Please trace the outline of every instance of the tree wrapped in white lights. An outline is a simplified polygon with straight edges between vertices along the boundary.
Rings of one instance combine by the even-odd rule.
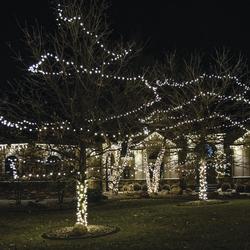
[[[148,157],[147,152],[148,151],[144,150],[143,155],[143,166],[145,173],[146,176],[147,190],[149,194],[158,193],[159,189],[161,173],[161,166],[163,162],[165,151],[166,153],[165,145],[163,145],[160,150],[157,156],[155,163],[151,164],[148,163]]]
[[[104,170],[106,173],[105,177],[108,184],[108,190],[113,194],[118,194],[119,189],[119,185],[121,177],[122,174],[129,163],[130,155],[131,140],[130,139],[127,143],[125,155],[122,158],[122,142],[118,141],[118,145],[111,144],[113,145],[103,154],[102,158],[103,162],[103,166],[105,166]]]
[[[46,32],[35,28],[31,31],[25,30],[26,43],[30,53],[29,61],[36,63],[28,67],[28,73],[23,80],[11,84],[12,91],[1,106],[1,114],[6,115],[0,117],[1,124],[16,129],[25,134],[32,133],[32,138],[42,140],[47,143],[51,143],[72,145],[75,153],[74,157],[77,163],[76,169],[77,213],[76,226],[85,230],[88,224],[87,217],[87,204],[88,174],[87,158],[93,155],[101,154],[103,150],[101,146],[105,138],[117,139],[121,127],[126,127],[126,131],[137,129],[137,125],[133,123],[132,115],[153,105],[157,100],[156,89],[151,87],[143,76],[129,73],[128,62],[135,56],[129,44],[125,50],[122,43],[113,44],[109,38],[110,31],[107,25],[104,14],[106,7],[105,2],[97,1],[78,0],[70,1],[64,0],[55,8],[57,25],[52,32]],[[87,152],[87,148],[93,148],[93,152]]]
[[[199,185],[199,198],[203,200],[207,200],[207,173],[208,166],[220,169],[215,163],[216,157],[212,157],[206,148],[211,134],[224,133],[226,138],[222,143],[224,145],[234,138],[236,133],[241,133],[248,130],[247,125],[250,112],[250,101],[247,95],[250,89],[247,82],[248,78],[248,72],[246,64],[241,56],[235,58],[228,50],[223,50],[219,52],[217,50],[214,56],[204,57],[198,54],[192,55],[189,61],[176,60],[177,58],[175,54],[168,57],[165,64],[158,64],[155,69],[157,79],[161,74],[162,80],[157,80],[154,82],[161,100],[157,108],[146,117],[144,124],[153,127],[176,141],[180,148],[187,143],[186,138],[195,135],[196,144],[198,149],[195,153],[197,166]]]
[[[207,178],[207,170],[206,161],[202,159],[199,164],[199,199],[202,200],[206,200],[208,199],[207,192],[208,187]]]

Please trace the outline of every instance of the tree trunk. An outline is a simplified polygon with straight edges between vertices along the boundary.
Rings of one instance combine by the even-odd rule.
[[[199,199],[202,200],[206,201],[208,199],[207,194],[207,170],[206,161],[203,159],[202,158],[199,164]]]
[[[130,155],[130,142],[128,142],[127,147],[126,153],[122,161],[121,158],[121,153],[122,149],[120,148],[122,147],[120,144],[119,149],[116,150],[114,154],[114,165],[111,170],[111,156],[106,156],[108,157],[107,161],[110,169],[110,173],[108,177],[108,188],[110,192],[111,190],[112,195],[117,195],[119,190],[119,185],[121,177],[122,174],[125,168],[128,164],[129,159]]]
[[[159,191],[160,179],[160,173],[161,165],[163,161],[164,155],[166,150],[165,150],[164,146],[163,146],[158,154],[156,161],[153,168],[150,167],[148,163],[146,150],[143,154],[144,154],[143,157],[144,170],[146,175],[146,180],[148,191],[149,194],[156,193],[160,192]],[[152,178],[150,172],[150,170],[152,173]]]
[[[86,228],[88,224],[87,217],[88,216],[87,209],[87,196],[88,182],[86,174],[87,167],[86,166],[86,147],[84,143],[80,143],[79,167],[79,174],[77,178],[76,185],[77,205],[77,214],[76,226],[81,226]]]

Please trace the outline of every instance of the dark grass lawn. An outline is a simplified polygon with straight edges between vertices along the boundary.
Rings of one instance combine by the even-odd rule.
[[[42,212],[1,212],[0,217],[0,249],[65,249],[69,250],[74,249],[88,249],[92,250],[97,249],[107,250],[118,249],[155,249],[195,249],[199,250],[208,249],[222,249],[245,250],[250,249],[250,200],[234,200],[224,204],[212,205],[204,207],[190,207],[176,206],[177,201],[163,200],[132,200],[128,201],[114,201],[99,205],[91,206],[89,213],[89,221],[93,224],[106,224],[115,225],[122,229],[118,233],[104,237],[80,240],[61,241],[49,240],[44,240],[41,236],[42,233],[51,229],[63,226],[71,226],[75,219],[73,210]]]

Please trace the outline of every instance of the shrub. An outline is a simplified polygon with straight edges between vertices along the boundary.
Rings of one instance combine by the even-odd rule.
[[[138,183],[135,183],[133,187],[134,189],[134,191],[138,191],[142,190],[142,186]]]
[[[149,194],[145,191],[140,193],[140,198],[150,198]]]
[[[245,191],[245,186],[243,185],[237,185],[236,188],[236,192],[239,193],[244,193]]]
[[[170,185],[166,184],[162,186],[162,190],[166,191],[170,191]]]
[[[104,199],[106,199],[106,195],[105,197],[100,190],[94,189],[89,189],[87,193],[88,197],[88,202],[98,202]]]
[[[231,189],[231,187],[230,183],[222,183],[221,188],[222,192],[224,192],[228,190],[229,189]]]
[[[180,194],[182,190],[178,185],[172,185],[171,188],[171,193],[174,194]]]
[[[122,187],[122,191],[125,192],[126,192],[130,189],[129,188],[127,185],[123,185]]]
[[[250,184],[247,184],[245,187],[245,191],[246,193],[250,193]]]
[[[142,186],[142,191],[147,192],[147,185],[145,184],[143,185]]]

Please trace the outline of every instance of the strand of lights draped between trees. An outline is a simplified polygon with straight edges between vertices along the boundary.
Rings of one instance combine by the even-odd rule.
[[[38,69],[48,57],[52,57],[57,61],[70,65],[74,66],[79,74],[81,70],[83,73],[94,74],[99,74],[103,77],[129,81],[140,80],[144,82],[146,86],[154,91],[155,96],[155,100],[123,114],[116,115],[102,119],[100,118],[95,120],[91,119],[87,120],[90,122],[97,121],[107,121],[120,118],[125,117],[129,115],[134,114],[140,111],[145,107],[150,107],[155,103],[160,101],[161,97],[157,93],[158,87],[152,87],[145,78],[141,76],[131,77],[104,75],[98,68],[92,69],[87,69],[83,67],[83,65],[78,66],[72,61],[63,60],[65,59],[60,60],[58,56],[54,55],[51,53],[47,53],[42,56],[40,61],[36,64],[30,66],[29,70],[34,73],[51,74],[55,75],[59,72],[46,72]],[[233,80],[239,86],[244,88],[243,95],[250,89],[247,85],[242,83],[237,77],[228,75],[223,76],[203,74],[197,78],[192,80],[179,83],[171,79],[167,79],[163,82],[157,80],[155,84],[159,87],[161,86],[168,85],[174,87],[183,87],[202,81],[206,78],[211,79],[215,79],[219,80],[228,79]],[[86,35],[93,36],[97,40],[97,44],[106,52],[114,57],[118,59],[127,55],[132,50],[125,50],[124,53],[117,54],[106,49],[104,45],[98,40],[98,35],[94,34],[90,31],[85,28],[83,22],[79,23]],[[76,16],[68,18],[63,15],[63,11],[60,4],[58,6],[58,14],[59,18],[57,21],[61,20],[62,21],[72,23],[76,21],[81,21],[81,16]],[[225,101],[226,99],[231,100],[243,101],[249,104],[249,100],[245,99],[241,94],[236,97],[231,97],[219,96],[217,97]],[[20,129],[26,129],[32,132],[34,130],[31,128],[27,128],[27,125]],[[10,122],[6,122],[11,126],[14,126],[19,129],[19,125],[14,125]],[[214,96],[216,94],[207,92],[206,94],[210,95]],[[48,128],[44,127],[45,131]],[[35,123],[30,122],[31,125]],[[205,94],[201,93],[204,97]],[[181,107],[175,109],[180,109]],[[67,129],[71,130],[69,127]],[[52,128],[53,130],[56,128]]]
[[[227,125],[222,125],[210,127],[211,128],[207,127],[207,129],[215,129],[226,128],[237,127],[249,132],[249,131],[242,123],[235,121],[233,121],[230,117],[223,115],[215,113],[214,115],[211,115],[208,117],[198,119],[194,119],[188,120],[182,122],[178,122],[176,125],[163,128],[156,128],[153,130],[152,131],[147,128],[143,132],[139,132],[134,134],[128,135],[126,135],[126,138],[130,138],[129,137],[133,138],[147,135],[155,131],[160,132],[165,132],[171,129],[177,128],[179,127],[187,124],[190,125],[194,123],[204,122],[206,120],[216,118],[220,118],[225,120],[229,122],[231,124]],[[104,133],[96,133],[93,135],[98,136],[104,136]],[[119,138],[119,134],[121,133],[118,133],[118,135],[112,135],[113,138]],[[106,136],[110,136],[110,134],[105,134]],[[0,123],[1,121],[1,116],[0,118]],[[136,146],[136,144],[132,145],[135,146]]]
[[[124,114],[119,115],[115,118],[107,118],[107,120],[114,119],[122,117],[127,116],[136,112],[137,112],[146,107],[150,107],[151,106],[155,103],[160,101],[161,99],[158,93],[157,92],[157,87],[155,87],[151,86],[148,82],[149,81],[143,78],[145,77],[138,75],[139,76],[129,77],[121,76],[105,74],[98,68],[90,69],[90,70],[86,68],[85,69],[83,65],[78,66],[72,61],[68,61],[64,59],[60,60],[58,56],[52,54],[52,53],[48,53],[46,54],[41,56],[41,58],[39,62],[29,67],[28,71],[29,71],[34,74],[41,73],[39,74],[46,75],[61,75],[63,74],[70,77],[71,73],[67,73],[62,71],[58,72],[49,72],[39,69],[46,60],[50,57],[57,61],[66,65],[71,65],[76,72],[76,73],[80,73],[92,75],[95,74],[95,75],[99,75],[103,78],[116,80],[129,81],[135,81],[139,80],[144,83],[144,84],[148,89],[152,90],[155,97],[154,100],[144,104],[137,108],[133,110],[129,111]],[[95,120],[90,119],[85,119],[89,122],[93,122]],[[101,121],[101,119],[96,119],[96,120]],[[106,119],[103,120],[106,121]]]
[[[230,176],[230,173],[226,173],[226,171],[231,164],[232,163],[227,162],[225,157],[224,155],[224,159],[219,160],[217,159],[221,156],[219,155],[215,155],[215,157],[213,157],[212,162],[207,162],[207,169],[215,169],[218,177],[218,175],[223,176]],[[192,160],[187,160],[186,162],[178,163],[171,163],[169,170],[171,172],[178,173],[184,173],[190,175],[192,175],[196,173],[196,170],[192,167],[196,164],[196,160],[194,159]],[[190,167],[191,169],[188,168]]]
[[[185,102],[180,105],[174,106],[176,107],[171,107],[165,110],[157,110],[154,112],[163,113],[167,113],[175,111],[181,111],[185,105],[186,106],[187,106],[197,101],[199,97],[213,97],[217,98],[221,101],[225,102],[226,101],[231,101],[242,102],[248,105],[250,105],[250,100],[247,99],[242,96],[238,96],[232,97],[234,96],[229,96],[219,95],[213,92],[212,92],[206,91],[208,92],[201,92],[197,95],[196,95],[191,99],[190,100]]]
[[[27,121],[27,120],[20,121],[16,122],[12,122],[6,119],[2,116],[0,116],[0,123],[5,126],[18,129],[21,130],[25,130],[30,132],[37,131],[41,132],[49,129],[54,130],[66,130],[75,132],[77,131],[76,129],[72,129],[68,126],[69,122],[62,122],[60,126],[55,126],[55,123],[45,123],[46,125],[41,128],[35,127],[28,127],[31,126],[38,126],[37,123]],[[153,112],[155,113],[151,113],[151,116],[156,114],[157,113],[163,113],[165,114],[174,111],[181,111],[184,107],[185,106],[189,105],[194,102],[197,101],[198,97],[202,97],[211,96],[215,97],[224,102],[225,101],[233,101],[242,102],[250,105],[250,101],[248,99],[239,97],[227,97],[220,95],[219,96],[214,93],[210,92],[205,93],[201,92],[200,95],[196,96],[189,101],[181,105],[179,105],[175,107],[169,108],[166,110],[157,110]],[[241,122],[237,121],[230,120],[233,126],[234,125],[240,127],[246,130],[246,128],[244,128],[243,123],[247,122],[249,119],[247,118]],[[191,119],[193,120],[188,120],[184,122],[182,122],[183,124],[187,123],[191,123],[194,121],[198,121],[198,119]],[[98,135],[103,136],[104,134],[105,133],[95,133],[96,137]],[[80,128],[79,131],[83,131],[83,128]],[[118,135],[113,135],[114,138]],[[121,116],[115,118],[119,119]],[[146,120],[150,118],[151,117],[147,117]],[[223,118],[223,115],[221,115],[221,118]],[[226,119],[229,120],[229,117]],[[27,124],[28,125],[23,125],[23,124]],[[109,136],[109,134],[105,134],[107,135]],[[107,117],[106,120],[108,120]],[[90,132],[90,130],[87,131]],[[178,126],[180,125],[175,125]]]
[[[198,118],[183,121],[176,124],[172,126],[167,126],[163,128],[159,129],[156,129],[156,131],[166,131],[172,129],[177,128],[183,125],[197,123],[202,122],[206,120],[217,118],[219,118],[227,121],[230,122],[231,125],[235,127],[238,127],[248,132],[249,131],[241,122],[235,121],[234,121],[228,116],[214,112],[214,114],[207,117]]]
[[[143,172],[143,173],[148,174],[151,172],[155,175],[161,172],[153,172],[153,169],[158,166],[159,167],[162,163],[158,156],[158,160],[154,163],[147,163],[148,156],[147,155],[147,150],[144,150],[144,159],[143,169],[139,166],[135,164],[134,166],[129,164],[129,158],[127,155],[127,159],[123,159],[123,164],[119,164],[122,158],[115,156],[115,165],[111,165],[111,159],[110,155],[106,155],[102,157],[104,167],[106,165],[108,172],[109,189],[114,191],[118,191],[113,187],[117,187],[122,174],[126,167],[127,167],[136,174]],[[76,175],[80,176],[80,172],[74,171],[59,171],[51,172],[48,174],[40,174],[28,173],[19,175],[17,168],[17,162],[13,159],[9,159],[11,164],[10,168],[11,168],[13,172],[13,176],[14,180],[46,179],[50,179],[53,177],[59,178],[64,177],[70,175]],[[178,173],[184,173],[190,175],[195,174],[195,169],[187,169],[187,167],[193,165],[195,162],[195,160],[188,160],[182,163],[176,163],[176,160],[171,160],[173,161],[163,165],[169,172]],[[214,157],[212,162],[207,163],[207,169],[213,168],[218,175],[224,176],[231,175],[225,172],[231,164],[227,163],[225,159],[218,160],[219,155]],[[88,171],[86,174],[91,170],[100,174],[100,170],[93,167],[88,167]],[[148,186],[155,190],[153,183],[156,183],[157,179],[153,181],[148,181],[149,185]],[[131,175],[132,179],[134,176],[132,173]],[[88,179],[92,179],[91,175]],[[119,171],[113,171],[117,169]],[[116,180],[116,183],[113,181]]]
[[[38,63],[31,65],[28,69],[31,73],[35,73],[33,74],[39,73],[43,75],[53,75],[57,76],[62,75],[70,76],[73,74],[62,71],[58,72],[50,72],[39,69],[42,65],[47,59],[52,58],[57,62],[60,62],[61,64],[65,64],[65,66],[72,66],[74,70],[78,73],[93,75],[99,75],[103,78],[126,81],[135,81],[139,80],[145,83],[146,82],[147,84],[147,80],[142,76],[138,75],[139,76],[129,77],[114,75],[104,74],[100,68],[100,67],[89,69],[83,67],[85,66],[81,65],[77,65],[72,61],[68,61],[64,59],[59,59],[59,57],[51,53],[47,53],[43,55],[42,55],[40,60]],[[152,87],[147,85],[150,88],[154,88]],[[106,64],[108,63],[103,63]]]
[[[131,158],[130,144],[127,145],[127,152],[125,158],[121,157],[121,151],[122,147],[121,142],[116,145],[112,145],[111,150],[106,151],[102,157],[103,165],[107,164],[107,169],[109,170],[108,177],[110,190],[117,191],[118,186],[121,176],[121,175],[127,166],[137,174],[139,172],[144,172],[149,178],[150,172],[153,173],[153,178],[148,181],[148,189],[156,192],[159,179],[157,177],[160,173],[160,169],[166,149],[162,147],[155,163],[148,163],[147,158],[147,150],[144,149],[143,152],[144,158],[143,169],[136,165],[132,166],[129,162]],[[38,178],[38,179],[45,178],[57,177],[59,178],[73,173],[74,174],[80,175],[80,172],[73,171],[63,172],[52,172],[48,174],[29,174],[18,176],[17,171],[16,165],[17,165],[17,159],[9,159],[11,162],[11,167],[13,174],[14,180],[19,179],[24,180]],[[207,169],[214,168],[217,174],[223,176],[227,175],[225,172],[229,165],[231,164],[226,162],[226,158],[223,152],[218,151],[214,157],[207,164]],[[168,169],[169,172],[192,174],[195,172],[193,169],[186,169],[189,165],[193,165],[195,161],[194,159],[189,159],[184,163],[179,163],[171,157],[171,152],[170,155],[170,161],[165,165],[165,169]],[[34,162],[47,165],[53,163],[62,163],[66,160],[41,160],[39,159]],[[100,170],[92,167],[88,167],[88,170],[92,170],[96,172],[100,172]],[[111,156],[112,152],[114,157],[114,165],[111,165]],[[25,163],[27,162],[24,160],[20,159],[18,162]],[[65,161],[68,163],[73,161],[73,159]],[[108,156],[108,164],[106,160]],[[88,175],[88,171],[84,174]],[[87,177],[92,179],[93,177]],[[95,155],[94,157],[99,157]],[[148,136],[152,137],[153,135]]]
[[[211,79],[212,78],[221,80],[222,79],[228,78],[234,80],[236,84],[240,86],[245,88],[245,91],[249,91],[250,87],[240,81],[237,77],[228,75],[226,76],[220,76],[212,74],[213,75],[211,75],[204,74],[193,80],[179,83],[171,79],[165,79],[164,83],[159,80],[155,81],[158,86],[162,86],[167,85],[175,87],[182,87],[187,86],[191,84],[196,83],[202,80],[206,77]],[[56,21],[63,20],[61,21],[72,23],[78,20],[79,21],[82,19],[81,16],[75,16],[70,18],[66,17],[63,15],[63,11],[60,4],[58,4],[58,8],[57,9],[59,17],[60,18]],[[97,40],[97,44],[106,52],[110,55],[114,56],[117,60],[127,55],[127,54],[133,50],[129,49],[131,50],[125,50],[124,53],[118,54],[111,51],[105,48],[104,44],[103,44],[98,40]],[[80,22],[80,26],[82,26],[82,30],[83,30],[85,34],[93,37],[96,39],[98,39],[98,35],[97,35],[86,29],[83,22]]]
[[[153,90],[153,91],[155,98],[153,101],[144,104],[137,108],[122,114],[112,116],[104,118],[105,119],[100,118],[96,119],[86,119],[86,121],[91,122],[89,123],[96,121],[104,122],[129,116],[130,115],[135,114],[140,111],[144,109],[142,108],[147,108],[152,106],[156,103],[160,102],[161,98],[159,94],[158,93],[158,88],[154,87],[151,86],[148,82],[148,80],[145,80],[144,77],[140,76],[129,78],[118,76],[112,76],[113,79],[124,80],[128,81],[140,79],[149,89]],[[217,94],[213,92],[207,92],[209,91],[205,92],[200,92],[200,94],[195,96],[189,101],[185,103],[174,108],[170,108],[169,107],[168,112],[170,112],[174,110],[182,109],[182,106],[185,106],[190,104],[198,99],[198,97],[203,97],[212,96],[224,101],[237,101],[241,102],[241,101],[249,105],[250,101],[241,94],[239,94],[236,96],[226,96]],[[37,65],[33,65],[28,69],[33,73],[37,73],[40,71],[36,68],[43,63],[42,62],[41,60]],[[213,76],[206,75],[210,80],[212,77],[219,78],[217,77],[223,78],[225,77],[211,75]],[[110,78],[111,76],[102,74],[102,76],[107,77],[105,78]],[[96,75],[97,74],[101,74],[101,72],[97,70],[95,70]],[[198,79],[204,79],[205,74],[204,74]],[[68,64],[75,64],[72,62],[65,62]],[[88,72],[85,68],[83,72]],[[234,77],[226,76],[234,79],[236,78]],[[191,81],[189,82],[185,82],[192,84],[193,82]],[[80,68],[84,67],[81,64]],[[54,55],[50,54],[48,54],[52,56]],[[58,60],[59,60],[57,56],[56,58]],[[246,88],[245,90],[244,94],[246,92]],[[92,70],[91,73],[89,74],[92,74]],[[182,84],[179,85],[182,86]]]
[[[211,75],[203,73],[203,74],[199,76],[195,79],[188,81],[178,82],[172,79],[165,79],[164,82],[159,81],[161,80],[156,80],[156,85],[160,87],[164,86],[168,86],[173,87],[182,88],[186,87],[190,85],[196,84],[206,79],[223,80],[229,80],[227,79],[234,81],[236,85],[237,85],[244,88],[244,90],[243,95],[247,93],[250,89],[250,87],[247,85],[241,82],[236,76],[224,75],[223,76],[212,74]]]
[[[143,76],[129,77],[121,76],[117,76],[113,75],[103,74],[99,67],[94,68],[90,69],[84,68],[84,66],[82,65],[78,66],[72,61],[68,61],[64,59],[60,60],[59,57],[51,53],[45,53],[47,54],[41,56],[41,60],[36,64],[33,65],[29,67],[29,71],[33,73],[40,73],[46,75],[60,75],[62,74],[71,75],[71,73],[67,73],[62,71],[58,72],[48,72],[41,70],[39,70],[39,67],[50,57],[57,61],[58,62],[64,63],[64,64],[73,66],[77,73],[86,73],[91,75],[94,74],[98,74],[102,76],[100,77],[117,80],[133,81],[140,80],[145,83],[145,85],[151,89],[156,90],[156,88],[152,87],[151,86],[147,84],[147,80],[145,80]],[[88,35],[93,37],[98,40],[97,41],[96,43],[108,54],[116,58],[111,61],[118,60],[124,57],[129,54],[132,50],[131,49],[127,50],[126,50],[121,54],[114,53],[107,49],[105,47],[98,39],[98,35],[95,35],[91,32],[87,30],[82,22],[80,22],[81,27],[82,25],[82,30]],[[81,20],[81,16],[69,18],[63,16],[63,12],[60,8],[60,3],[58,6],[59,19],[67,22],[71,23],[77,20]],[[110,62],[104,62],[103,65],[109,65],[112,63]]]
[[[58,62],[64,63],[64,64],[73,66],[77,73],[86,73],[91,75],[93,74],[97,74],[102,76],[100,77],[117,80],[133,81],[140,80],[145,83],[145,84],[148,88],[153,90],[155,97],[155,101],[160,100],[156,90],[158,88],[150,86],[144,78],[143,76],[129,77],[104,74],[102,72],[98,67],[91,69],[84,68],[84,66],[82,65],[78,66],[72,61],[68,61],[64,59],[60,60],[58,56],[54,55],[51,53],[45,53],[47,54],[41,56],[41,60],[37,63],[29,67],[29,71],[33,73],[40,73],[44,75],[59,75],[63,74],[71,76],[71,73],[67,73],[62,71],[58,72],[49,72],[41,70],[39,70],[39,67],[50,57],[57,61]],[[121,54],[117,54],[105,48],[104,44],[101,43],[98,39],[98,35],[94,34],[86,29],[84,26],[83,22],[80,22],[82,29],[87,35],[92,36],[97,40],[96,42],[107,54],[111,55],[116,58],[112,61],[112,62],[119,59],[125,56],[130,52],[131,52],[131,49],[127,50],[126,50]],[[82,20],[80,16],[76,17],[77,16],[69,18],[64,16],[63,17],[63,12],[59,3],[58,8],[59,19],[57,19],[58,22],[60,18],[60,20],[71,23],[78,20]],[[141,109],[142,108],[145,107],[152,106],[154,102],[149,102],[149,103],[142,105]],[[109,65],[111,62],[104,62],[103,65]]]
[[[148,84],[148,80],[146,80],[141,76],[134,77],[114,76],[103,74],[98,68],[90,70],[83,67],[83,65],[77,66],[71,61],[67,61],[63,59],[62,62],[68,65],[73,65],[79,74],[81,70],[82,73],[95,74],[101,74],[102,77],[111,78],[120,80],[133,81],[140,79],[149,88],[153,90],[155,96],[155,100],[146,104],[144,104],[138,108],[125,113],[103,119],[100,118],[95,120],[89,119],[88,122],[99,121],[107,121],[124,117],[138,112],[145,107],[150,107],[155,103],[160,101],[161,99],[157,92],[157,88],[152,86]],[[219,80],[227,78],[235,81],[236,84],[244,88],[244,94],[250,89],[248,86],[240,82],[240,81],[237,77],[233,77],[229,75],[225,76],[203,74],[197,78],[193,80],[179,83],[170,79],[166,79],[165,82],[156,81],[156,86],[161,86],[168,85],[174,87],[184,87],[198,82],[206,78],[211,79],[215,79]],[[42,56],[41,60],[36,64],[30,66],[29,70],[34,73],[51,74],[57,75],[62,73],[50,72],[46,72],[38,69],[48,57],[53,57],[56,61],[60,61],[59,57],[50,53],[46,53],[48,54]],[[58,11],[60,19],[71,23],[75,20],[81,20],[81,17],[75,17],[69,18],[63,17],[62,12],[59,5]],[[236,97],[227,97],[230,98],[235,98],[238,100],[244,100],[244,96],[240,95]],[[88,35],[94,35],[90,31],[86,31],[86,28],[84,28]],[[111,54],[113,54],[109,50],[105,50]],[[102,43],[101,47],[104,48],[104,46]],[[116,55],[113,52],[114,57]],[[222,96],[218,98],[224,98]],[[119,57],[122,55],[117,55]],[[246,100],[248,103],[250,101]],[[83,23],[80,24],[83,26]]]
[[[147,122],[147,124],[154,123],[153,118],[152,120],[153,116],[154,116],[161,113],[160,110],[156,110],[154,111],[148,116],[142,119],[138,119],[142,122]],[[187,119],[188,118],[187,115],[183,114],[184,115],[174,116],[167,116],[163,117],[166,119],[173,120],[179,120],[185,118]]]

